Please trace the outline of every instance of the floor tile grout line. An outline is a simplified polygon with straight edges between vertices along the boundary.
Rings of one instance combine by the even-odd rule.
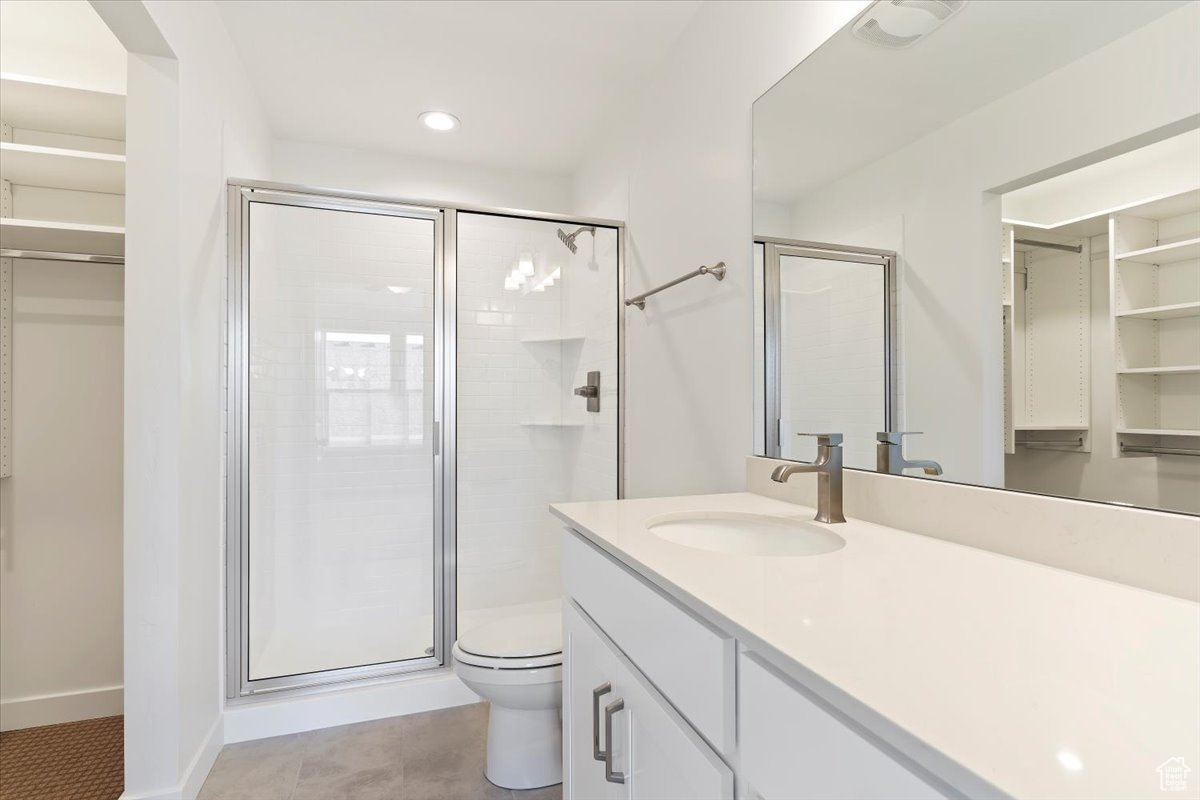
[[[302,773],[304,762],[307,756],[307,744],[305,740],[305,734],[308,732],[302,732],[297,736],[297,741],[300,751],[300,756],[297,762],[296,769],[287,800],[294,800],[299,786],[300,774]]]

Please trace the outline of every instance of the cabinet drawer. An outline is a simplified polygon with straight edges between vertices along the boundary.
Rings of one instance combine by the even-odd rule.
[[[811,700],[800,689],[779,677],[753,655],[742,654],[738,658],[738,721],[741,751],[741,776],[766,800],[829,800],[879,798],[889,800],[935,800],[945,797],[852,729]]]
[[[734,692],[735,640],[714,630],[652,588],[569,529],[563,537],[563,577],[566,591],[679,712],[717,749],[728,754],[734,750]]]

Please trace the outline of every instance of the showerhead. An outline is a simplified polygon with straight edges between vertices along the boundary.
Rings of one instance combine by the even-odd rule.
[[[576,237],[582,233],[586,232],[595,235],[595,227],[584,226],[578,229],[574,232],[568,235],[561,228],[557,230],[557,234],[560,239],[574,255],[577,251],[577,247],[575,243]]]

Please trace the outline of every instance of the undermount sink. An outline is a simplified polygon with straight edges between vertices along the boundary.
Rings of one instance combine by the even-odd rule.
[[[666,541],[697,549],[726,554],[749,556],[791,557],[810,556],[836,551],[845,545],[845,540],[830,530],[802,520],[768,515],[736,512],[681,512],[654,517],[647,522],[647,528],[650,533]]]

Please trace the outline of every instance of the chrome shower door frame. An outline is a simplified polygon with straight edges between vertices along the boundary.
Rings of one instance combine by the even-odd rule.
[[[774,458],[781,458],[780,426],[782,406],[782,366],[780,353],[782,293],[780,271],[780,257],[789,256],[878,265],[883,269],[884,287],[884,428],[891,431],[899,415],[895,375],[897,336],[897,254],[893,251],[774,237],[757,236],[752,243],[764,245],[763,276],[763,291],[764,347],[765,455]]]
[[[444,435],[445,381],[444,212],[440,209],[407,204],[331,197],[231,183],[228,190],[230,261],[227,310],[227,467],[226,500],[227,660],[226,697],[233,698],[428,670],[447,664],[448,649],[443,605],[447,572],[444,562],[445,457]],[[432,543],[434,566],[433,626],[434,638],[433,652],[423,657],[252,680],[249,676],[249,547],[250,543],[249,472],[249,387],[246,379],[249,366],[249,218],[251,203],[258,203],[429,220],[434,224],[433,274],[434,286],[433,321],[434,341],[433,497]]]
[[[617,333],[617,498],[625,497],[625,311],[626,227],[623,221],[502,208],[406,199],[272,182],[231,179],[228,183],[228,276],[226,318],[226,698],[233,702],[253,702],[254,698],[325,691],[350,683],[357,685],[449,668],[451,648],[457,637],[457,240],[459,212],[578,225],[590,225],[614,229],[618,237],[616,292],[613,302]],[[435,381],[434,456],[434,601],[435,625],[434,652],[426,657],[382,664],[342,668],[279,678],[248,680],[248,580],[249,510],[244,501],[249,492],[247,423],[248,417],[248,237],[246,231],[251,201],[432,219],[435,225],[434,278]]]

